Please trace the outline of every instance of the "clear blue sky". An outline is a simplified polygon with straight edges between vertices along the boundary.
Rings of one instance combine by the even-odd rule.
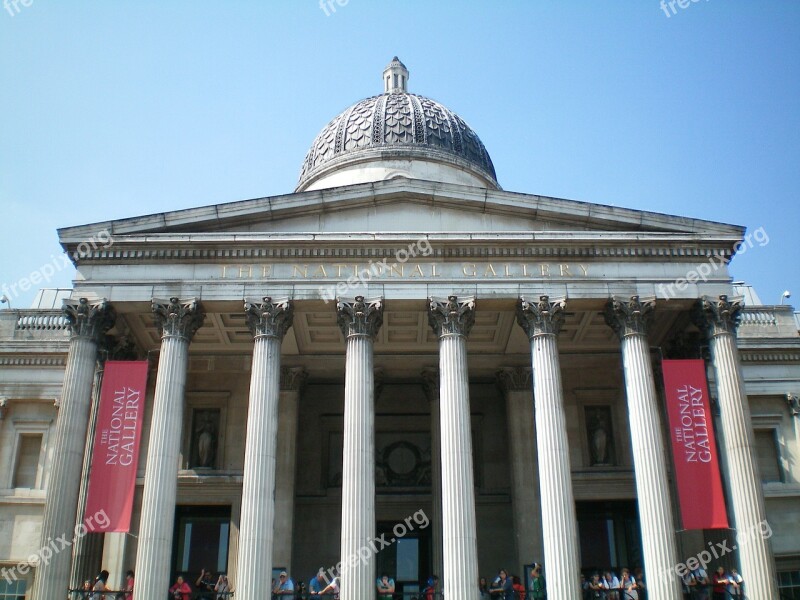
[[[380,71],[397,54],[411,70],[410,90],[436,99],[458,112],[479,134],[492,155],[503,189],[689,216],[766,229],[770,242],[733,260],[733,277],[753,283],[766,303],[777,303],[784,288],[800,296],[800,263],[798,189],[800,182],[800,2],[701,0],[666,16],[657,0],[599,2],[350,0],[326,16],[317,0],[197,2],[139,0],[106,2],[34,0],[0,9],[0,284],[12,285],[61,253],[55,230],[60,227],[291,192],[307,149],[317,132],[342,109],[361,98],[381,92]],[[61,270],[47,287],[69,287],[74,269]],[[12,298],[13,307],[29,306],[34,291]]]

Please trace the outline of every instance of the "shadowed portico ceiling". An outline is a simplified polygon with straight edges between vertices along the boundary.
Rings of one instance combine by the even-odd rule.
[[[304,310],[300,305],[295,311],[293,326],[286,335],[282,348],[283,355],[344,355],[346,342],[336,322],[336,314],[332,304],[324,305],[318,302],[320,309]],[[423,304],[418,310],[387,310],[375,344],[375,354],[401,355],[418,354],[436,355],[438,349],[438,341],[429,323]],[[482,310],[479,299],[473,328],[468,339],[469,355],[481,355],[528,354],[529,342],[522,328],[517,325],[513,307],[503,310],[490,306]],[[225,313],[207,313],[204,324],[195,335],[190,348],[190,353],[251,354],[253,346],[253,339],[246,325],[244,313]],[[559,339],[559,347],[562,351],[577,352],[608,351],[619,347],[613,331],[606,325],[600,308],[595,310],[578,310],[567,313]],[[126,321],[141,348],[154,351],[160,344],[160,336],[149,313],[125,314]],[[657,345],[661,343],[681,313],[674,310],[657,310],[649,337],[651,344]]]

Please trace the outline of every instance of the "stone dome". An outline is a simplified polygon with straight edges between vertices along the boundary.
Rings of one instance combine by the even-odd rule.
[[[398,176],[466,183],[483,187],[498,188],[494,166],[485,147],[475,132],[455,113],[436,101],[407,91],[408,70],[396,57],[384,71],[384,93],[360,101],[343,111],[324,127],[313,142],[302,165],[297,191],[392,178]],[[342,171],[348,172],[346,177],[341,177]]]

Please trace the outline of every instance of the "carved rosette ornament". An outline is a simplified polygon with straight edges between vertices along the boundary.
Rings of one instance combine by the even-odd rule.
[[[67,321],[70,332],[72,338],[84,338],[99,344],[104,340],[106,332],[112,328],[116,319],[116,313],[112,306],[104,299],[90,303],[86,297],[78,300],[64,300],[62,310]]]
[[[291,300],[287,298],[273,301],[272,297],[263,297],[262,301],[245,301],[244,306],[247,324],[251,333],[255,338],[262,337],[271,337],[282,340],[293,322],[293,305]]]
[[[199,302],[196,298],[183,301],[176,297],[172,297],[168,300],[152,299],[152,308],[156,325],[162,332],[162,339],[171,337],[184,339],[188,342],[192,339],[197,330],[203,325],[205,315]]]
[[[716,299],[705,296],[699,300],[692,316],[695,324],[711,338],[721,334],[730,334],[735,336],[741,319],[744,306],[743,297],[729,299],[727,295],[721,295]]]
[[[530,339],[538,335],[558,335],[563,324],[565,316],[566,299],[558,299],[551,302],[548,295],[541,295],[538,302],[529,302],[523,297],[519,298],[517,306],[517,320]]]
[[[307,371],[302,367],[281,367],[280,374],[280,391],[301,391],[307,381],[308,375]]]
[[[496,374],[498,384],[500,388],[505,394],[516,391],[530,391],[532,388],[532,368],[528,367],[506,367],[498,370]]]
[[[624,301],[614,297],[608,301],[604,315],[606,324],[613,329],[620,339],[633,335],[641,335],[646,336],[648,325],[652,320],[656,302],[654,297],[642,298],[636,295],[631,297],[629,301]]]
[[[356,296],[353,301],[337,299],[337,322],[345,338],[356,336],[365,336],[374,339],[383,321],[383,299],[379,298],[365,301],[364,296]]]
[[[451,295],[445,300],[438,300],[430,297],[429,306],[429,324],[440,338],[445,336],[456,335],[467,337],[475,321],[475,297],[469,297],[459,300],[457,296]]]

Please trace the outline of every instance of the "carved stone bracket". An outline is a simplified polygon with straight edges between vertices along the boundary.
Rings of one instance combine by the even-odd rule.
[[[790,393],[786,395],[786,399],[790,414],[794,417],[800,418],[800,396]]]
[[[304,367],[281,367],[280,374],[280,391],[302,391],[308,379],[308,374]]]
[[[99,344],[104,340],[106,332],[112,328],[116,319],[116,313],[112,306],[104,299],[90,303],[86,297],[78,300],[64,300],[62,310],[67,321],[71,336],[85,338]]]
[[[532,388],[532,369],[529,367],[506,367],[498,370],[496,374],[498,385],[504,394],[515,391],[530,391]]]
[[[565,316],[566,299],[558,299],[551,302],[548,295],[541,295],[538,302],[529,302],[524,297],[520,297],[517,304],[517,320],[519,324],[525,331],[529,338],[539,335],[558,335],[563,324]]]
[[[743,297],[729,299],[727,295],[720,295],[717,300],[707,296],[699,299],[692,316],[694,323],[710,337],[727,333],[735,335],[741,319],[744,306]]]
[[[205,314],[198,300],[194,298],[183,301],[176,297],[172,297],[168,300],[152,299],[152,308],[156,325],[162,332],[162,338],[175,337],[191,341],[194,335],[204,322]]]
[[[265,297],[260,301],[245,301],[244,308],[246,315],[246,321],[253,337],[272,337],[282,340],[288,330],[291,326],[293,321],[293,305],[291,300],[287,298],[274,300],[270,297]]]
[[[429,324],[439,337],[450,335],[459,335],[467,337],[475,321],[475,297],[469,297],[459,300],[456,295],[451,295],[445,300],[438,300],[430,297],[429,306]]]
[[[7,412],[8,410],[8,399],[5,397],[0,397],[0,421],[4,420]]]
[[[613,329],[620,339],[632,335],[647,335],[647,328],[652,320],[656,302],[654,297],[643,298],[636,295],[631,297],[629,302],[615,297],[608,301],[604,315],[606,324]]]
[[[353,301],[337,299],[337,322],[345,338],[353,336],[367,336],[374,339],[377,335],[383,320],[383,299],[379,298],[365,301],[364,296],[356,296]]]

